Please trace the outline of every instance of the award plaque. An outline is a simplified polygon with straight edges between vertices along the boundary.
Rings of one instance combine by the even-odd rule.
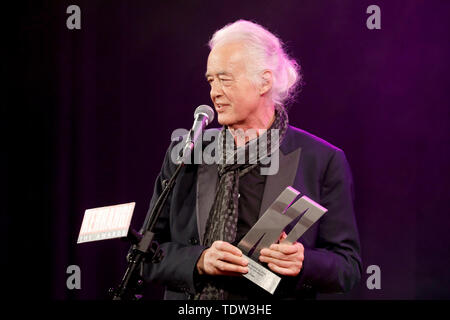
[[[281,279],[280,277],[263,266],[258,260],[261,248],[267,248],[278,240],[283,230],[288,226],[293,227],[286,236],[288,237],[281,242],[294,243],[328,210],[304,195],[294,202],[294,201],[301,193],[291,187],[287,187],[265,212],[257,222],[237,245],[238,248],[242,250],[248,261],[248,273],[243,276],[245,277],[272,294],[274,293]]]

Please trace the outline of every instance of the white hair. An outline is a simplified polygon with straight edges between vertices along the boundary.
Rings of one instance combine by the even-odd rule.
[[[216,31],[209,42],[209,46],[211,50],[216,46],[232,42],[242,42],[248,51],[250,63],[247,64],[249,78],[256,84],[262,84],[262,73],[267,70],[271,70],[273,77],[273,81],[270,95],[275,105],[284,106],[292,100],[296,88],[301,82],[300,67],[294,59],[290,58],[284,49],[282,41],[276,36],[260,25],[246,20],[240,20],[231,23]]]

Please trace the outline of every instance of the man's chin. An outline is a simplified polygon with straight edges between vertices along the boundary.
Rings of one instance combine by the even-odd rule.
[[[223,126],[229,126],[233,124],[234,123],[230,117],[228,117],[225,115],[220,115],[219,113],[218,118],[218,123]]]

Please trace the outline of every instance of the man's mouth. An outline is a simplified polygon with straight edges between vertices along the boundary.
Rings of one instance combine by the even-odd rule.
[[[223,112],[226,107],[230,105],[227,104],[216,104],[216,111],[219,112]]]

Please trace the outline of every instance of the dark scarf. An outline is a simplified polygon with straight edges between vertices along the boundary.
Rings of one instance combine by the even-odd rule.
[[[235,241],[237,229],[238,213],[239,178],[254,169],[260,167],[261,162],[265,157],[269,156],[278,148],[285,135],[288,125],[288,117],[284,107],[276,107],[275,114],[275,119],[271,127],[261,136],[245,144],[245,149],[238,152],[238,148],[234,145],[234,139],[231,141],[227,141],[227,137],[232,137],[231,134],[226,134],[227,127],[223,127],[218,137],[219,145],[218,151],[221,156],[218,166],[219,179],[215,199],[206,224],[203,245],[207,246],[211,246],[214,241],[221,240],[231,243]],[[217,288],[212,282],[207,282],[202,291],[196,295],[194,299],[199,300],[224,300],[227,296],[227,292],[221,288]],[[267,141],[267,151],[262,154],[250,152],[250,145]],[[271,141],[271,129],[279,129],[279,137],[278,141]],[[245,163],[237,162],[241,155],[245,155]],[[228,158],[234,159],[233,163],[226,163]],[[226,148],[231,145],[234,148]]]

